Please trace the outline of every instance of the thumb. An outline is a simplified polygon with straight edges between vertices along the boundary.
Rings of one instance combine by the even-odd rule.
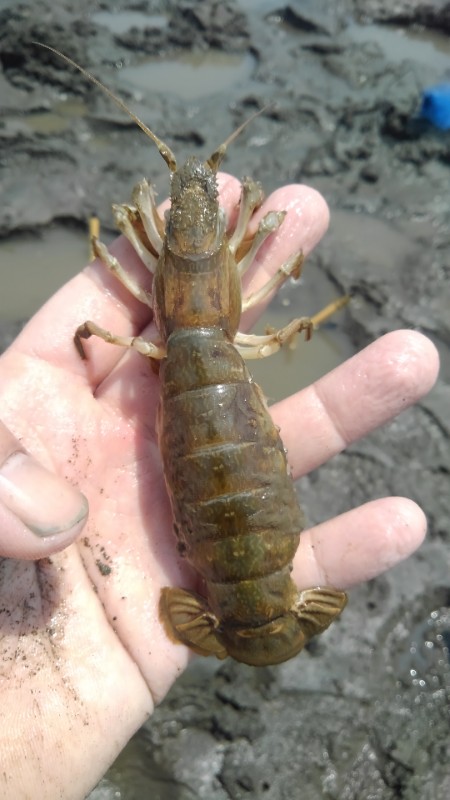
[[[47,470],[28,453],[1,421],[0,423],[0,556],[21,559],[33,560],[48,556],[66,547],[73,541],[83,528],[88,515],[88,504],[86,498],[77,490],[60,477]]]

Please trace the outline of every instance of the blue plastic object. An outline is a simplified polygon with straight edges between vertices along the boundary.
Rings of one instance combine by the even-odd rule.
[[[427,120],[437,128],[441,130],[450,130],[450,83],[443,83],[425,89],[422,94],[422,101],[419,115],[423,118]]]

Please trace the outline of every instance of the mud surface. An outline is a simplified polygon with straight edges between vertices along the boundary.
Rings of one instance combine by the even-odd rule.
[[[232,800],[239,798],[373,800],[443,800],[450,796],[448,717],[450,687],[449,490],[450,321],[449,272],[450,234],[450,135],[433,130],[415,117],[422,88],[450,76],[450,3],[440,2],[252,2],[99,2],[14,4],[0,0],[1,189],[0,232],[5,240],[58,222],[77,228],[93,210],[111,228],[110,202],[126,200],[134,183],[146,173],[165,195],[168,183],[165,165],[144,136],[104,96],[48,53],[30,43],[35,39],[57,47],[85,66],[128,101],[140,117],[173,147],[180,159],[191,153],[208,153],[256,109],[270,107],[230,149],[226,170],[259,178],[268,190],[286,182],[305,181],[322,190],[332,209],[332,228],[313,259],[306,281],[313,298],[316,282],[326,282],[332,295],[351,289],[355,297],[342,323],[354,351],[383,333],[403,327],[415,327],[432,337],[442,356],[442,378],[436,390],[422,403],[300,482],[299,488],[310,524],[328,518],[370,498],[391,494],[407,495],[423,505],[429,520],[429,538],[418,553],[390,573],[353,591],[343,619],[296,660],[279,667],[256,670],[230,663],[195,662],[90,797]],[[18,327],[8,323],[3,332],[7,341]]]

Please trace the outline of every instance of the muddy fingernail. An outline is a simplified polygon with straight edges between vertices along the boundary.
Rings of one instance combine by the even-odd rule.
[[[88,504],[86,498],[76,489],[46,469],[25,452],[18,451],[9,456],[0,468],[0,502],[14,514],[32,531],[40,537],[47,537],[70,530],[86,517],[88,512]]]

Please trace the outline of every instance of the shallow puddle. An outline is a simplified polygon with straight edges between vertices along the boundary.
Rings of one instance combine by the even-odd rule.
[[[339,329],[339,315],[335,323],[329,323],[315,332],[308,343],[301,337],[294,351],[285,350],[266,360],[249,362],[249,368],[257,383],[261,384],[269,405],[299,391],[314,382],[341,363],[352,354],[352,349],[345,335]],[[281,318],[270,310],[263,316],[263,322],[277,328],[288,323],[291,318]]]
[[[405,29],[398,27],[372,24],[367,26],[351,25],[347,30],[347,34],[357,43],[372,42],[378,45],[388,60],[394,63],[400,63],[407,60],[438,70],[444,75],[450,71],[450,38],[437,31]]]
[[[135,27],[142,29],[149,27],[161,28],[167,26],[167,20],[166,16],[159,14],[148,15],[137,11],[120,11],[110,12],[105,10],[92,14],[91,19],[93,23],[106,27],[114,34],[121,34]]]
[[[186,100],[190,100],[212,94],[216,94],[227,89],[232,85],[240,83],[250,78],[255,64],[254,58],[248,53],[244,55],[231,54],[213,50],[206,52],[191,52],[181,53],[175,58],[148,58],[135,66],[124,67],[119,75],[135,89],[139,89],[148,94],[149,91],[165,94],[170,93],[175,94]]]
[[[83,268],[88,261],[88,239],[87,234],[55,225],[33,235],[27,234],[18,234],[0,242],[0,284],[2,288],[0,299],[0,318],[2,322],[12,322],[29,318],[59,288]]]
[[[85,117],[88,112],[86,104],[80,100],[68,99],[60,101],[53,106],[52,110],[40,112],[31,112],[20,117],[20,120],[25,121],[29,128],[33,131],[40,134],[56,134],[61,133],[67,130],[71,127],[71,120],[76,118]]]

